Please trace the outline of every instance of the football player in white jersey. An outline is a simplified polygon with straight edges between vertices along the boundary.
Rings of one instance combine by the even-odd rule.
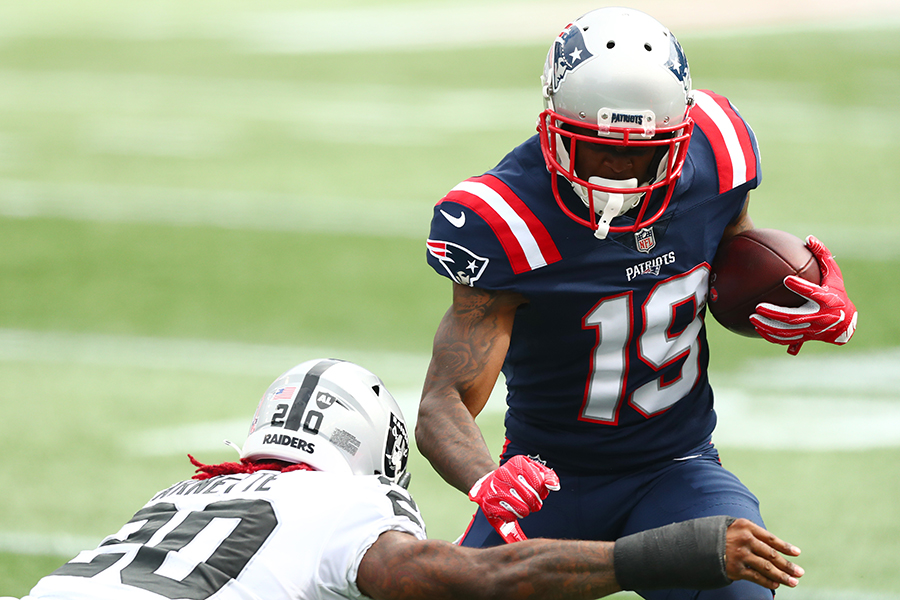
[[[407,490],[408,435],[399,407],[378,376],[354,364],[334,359],[318,359],[299,364],[276,379],[261,398],[238,461],[206,466],[191,457],[198,474],[159,492],[117,532],[105,538],[97,548],[83,552],[36,584],[26,599],[115,600],[209,599],[228,600],[507,598],[594,598],[637,586],[724,586],[736,579],[750,579],[774,589],[782,584],[794,587],[803,571],[782,555],[796,556],[800,550],[744,519],[716,518],[679,523],[612,542],[530,540],[491,549],[471,549],[427,538],[421,514]],[[556,475],[547,468],[538,475],[553,480]]]

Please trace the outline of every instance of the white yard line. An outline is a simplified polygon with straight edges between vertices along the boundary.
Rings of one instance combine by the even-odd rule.
[[[900,347],[858,354],[848,350],[836,354],[775,358],[753,362],[737,373],[711,373],[720,420],[715,436],[717,445],[765,449],[854,450],[900,446],[900,377],[895,368],[900,362]],[[416,409],[429,357],[424,355],[318,347],[276,346],[195,340],[179,340],[83,334],[47,333],[0,329],[0,363],[28,362],[152,369],[174,372],[227,373],[257,376],[267,381],[299,362],[321,356],[334,356],[357,362],[380,375],[395,396],[411,426],[415,421]],[[123,448],[132,453],[145,455],[172,454],[222,448],[223,438],[242,443],[248,421],[237,419],[152,429],[122,439]],[[495,413],[504,411],[503,384],[498,384],[486,410]]]
[[[230,342],[55,332],[35,332],[26,330],[0,329],[0,363],[30,362],[113,367],[129,367],[200,373],[229,373],[254,376],[261,375],[274,377],[301,361],[320,356],[340,355],[344,359],[357,361],[373,371],[388,370],[403,381],[413,377],[420,380],[424,377],[423,361],[427,364],[427,358],[413,354],[383,351],[370,352],[323,346],[297,346],[254,344]]]
[[[0,9],[0,39],[68,35],[120,39],[222,39],[266,51],[293,52],[339,52],[422,47],[466,47],[549,42],[568,22],[602,4],[592,0],[535,1],[486,1],[480,2],[422,2],[328,9],[284,9],[280,3],[189,3],[170,1],[137,4],[129,3],[94,2],[97,10],[85,10],[81,3],[62,2],[8,3]],[[837,0],[693,0],[678,2],[667,0],[634,0],[623,3],[651,14],[680,35],[697,33],[733,35],[742,31],[773,27],[880,26],[900,15],[900,7],[895,0],[859,0],[852,2]]]
[[[184,226],[205,226],[228,229],[322,233],[335,233],[419,239],[424,243],[433,203],[423,201],[417,209],[406,203],[388,200],[367,202],[336,196],[313,196],[306,194],[277,194],[263,191],[255,192],[81,183],[64,184],[33,181],[0,180],[0,215],[13,218],[58,217],[75,221],[154,224]],[[348,219],[346,214],[354,214],[358,218]]]
[[[56,217],[78,221],[214,227],[228,229],[328,233],[425,240],[433,204],[424,199],[420,202],[381,199],[364,202],[350,197],[239,191],[80,183],[55,183],[0,179],[0,216],[14,218]],[[812,222],[792,223],[781,220],[777,227],[801,236],[812,233],[827,243],[829,248],[841,259],[861,259],[869,261],[895,261],[900,259],[900,239],[895,235],[896,227],[889,224],[873,225],[840,224],[834,225]],[[352,220],[344,216],[351,212],[358,217]]]
[[[73,557],[81,551],[87,549],[95,548],[102,539],[89,536],[74,536],[62,533],[44,534],[0,531],[0,551],[26,555],[45,556]]]
[[[244,21],[244,27],[232,29],[232,35],[259,51],[295,53],[335,53],[414,48],[499,46],[550,42],[570,21],[600,5],[597,1],[564,2],[468,3],[449,5],[428,4],[361,8],[259,12]],[[833,0],[742,1],[698,0],[677,3],[666,0],[636,0],[625,4],[654,16],[680,37],[720,35],[732,36],[771,30],[805,30],[825,28],[859,28],[896,26],[900,8],[894,0],[866,0],[850,3]],[[340,34],[335,36],[335,23]]]

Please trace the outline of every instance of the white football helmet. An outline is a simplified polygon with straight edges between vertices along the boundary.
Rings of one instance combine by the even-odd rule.
[[[556,38],[548,54],[542,78],[545,109],[540,115],[538,127],[544,159],[552,175],[554,197],[567,215],[594,230],[597,237],[604,238],[611,231],[636,231],[648,226],[661,217],[671,198],[675,182],[681,173],[693,124],[688,115],[692,102],[690,71],[681,46],[670,31],[650,16],[633,9],[612,7],[598,9],[584,15],[571,24]],[[656,150],[648,181],[605,179],[575,172],[576,142],[627,148],[652,147]],[[633,224],[612,226],[610,221],[639,205],[646,194],[663,187],[667,187],[660,206],[651,214],[645,214],[650,203],[644,202]],[[573,213],[561,199],[555,174],[565,177],[588,208],[588,220]],[[570,131],[574,127],[590,131],[589,135]]]
[[[276,459],[294,463],[305,463],[318,470],[358,475],[382,475],[400,484],[409,478],[405,476],[409,445],[406,423],[398,404],[377,376],[356,364],[335,359],[317,359],[302,363],[284,373],[271,384],[260,401],[241,452],[241,459]]]

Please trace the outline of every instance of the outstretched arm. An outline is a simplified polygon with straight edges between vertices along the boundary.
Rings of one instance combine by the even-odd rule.
[[[359,568],[357,582],[360,591],[374,600],[526,599],[530,598],[559,599],[565,598],[590,600],[610,594],[621,589],[616,582],[613,564],[613,542],[591,542],[532,540],[485,549],[473,549],[435,540],[420,541],[405,533],[391,531],[382,534],[366,554]]]
[[[365,555],[358,570],[357,583],[361,592],[376,600],[506,599],[519,600],[534,598],[569,600],[599,598],[623,589],[660,589],[670,587],[705,589],[726,586],[731,580],[748,579],[773,590],[783,584],[794,587],[803,571],[781,555],[797,556],[800,551],[744,518],[733,521],[724,516],[679,523],[629,536],[615,543],[607,542],[532,540],[485,549],[471,549],[436,540],[420,541],[405,533],[391,531],[383,533]]]

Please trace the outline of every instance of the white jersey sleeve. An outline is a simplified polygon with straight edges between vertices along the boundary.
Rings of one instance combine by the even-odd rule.
[[[318,587],[322,598],[364,598],[356,584],[358,568],[365,553],[383,532],[390,530],[402,531],[425,540],[424,523],[413,500],[407,491],[394,485],[386,486],[383,482],[363,489],[358,493],[370,494],[371,501],[361,502],[348,508],[335,524],[330,537],[324,540],[317,578]],[[369,482],[378,482],[376,477]]]
[[[103,540],[97,549],[85,551],[40,581],[25,599],[114,600],[208,600],[331,600],[362,597],[356,584],[356,573],[365,553],[383,531],[400,530],[423,540],[426,534],[420,513],[407,491],[382,478],[339,475],[301,471],[286,473],[266,471],[248,475],[223,476],[202,481],[186,480],[158,493],[119,531]]]

